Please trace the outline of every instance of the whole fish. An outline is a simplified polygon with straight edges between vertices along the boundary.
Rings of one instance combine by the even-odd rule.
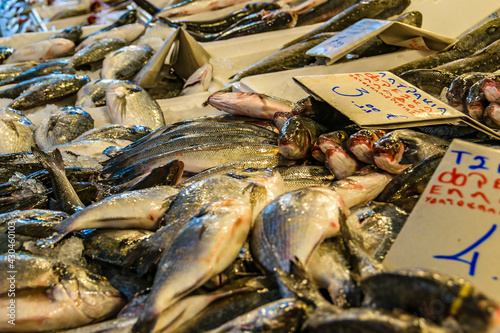
[[[94,126],[94,120],[90,115],[82,109],[75,107],[66,107],[59,110],[43,120],[37,128],[35,134],[36,141],[38,148],[45,149],[57,145],[66,143],[72,141],[81,134],[93,128]]]
[[[309,118],[297,115],[289,119],[284,125],[281,132],[282,133],[279,140],[279,149],[281,154],[285,157],[291,159],[301,159],[306,157],[310,152],[312,147],[318,139],[319,135],[326,131],[326,128]]]
[[[213,67],[209,62],[196,70],[186,81],[180,94],[181,95],[187,95],[207,91],[209,87],[212,80]]]
[[[360,161],[367,164],[374,164],[373,153],[373,147],[375,143],[383,137],[386,133],[382,130],[378,130],[362,129],[353,134],[348,138],[347,142],[347,146],[350,152]]]
[[[117,125],[110,125],[102,127],[91,129],[83,133],[71,141],[80,141],[100,139],[115,139],[122,140],[135,141],[147,135],[151,132],[149,128],[142,126],[137,125],[131,126],[121,125],[115,124]]]
[[[56,149],[50,154],[44,152],[38,148],[32,146],[32,151],[44,167],[49,173],[51,177],[56,199],[61,207],[61,210],[67,213],[72,214],[85,208],[84,204],[83,204],[66,176],[64,165],[60,151]]]
[[[114,28],[108,31],[104,31],[94,35],[90,36],[85,39],[77,46],[75,51],[78,51],[98,40],[103,39],[115,38],[124,39],[129,43],[133,41],[139,37],[145,30],[145,25],[137,23],[133,23]]]
[[[3,63],[7,64],[21,62],[26,61],[41,60],[45,60],[54,58],[62,56],[70,52],[75,48],[75,44],[70,40],[65,39],[61,38],[55,38],[27,45],[21,48],[19,48]]]
[[[425,158],[441,153],[445,152],[449,144],[449,141],[426,134],[407,129],[396,130],[389,133],[375,143],[373,150],[375,164],[380,168],[390,173],[399,174],[410,165],[418,163]]]
[[[181,21],[172,21],[176,24],[185,25],[187,30],[199,33],[217,33],[222,31],[226,29],[243,18],[251,14],[258,12],[262,10],[272,10],[280,8],[279,4],[271,2],[257,2],[253,3],[248,3],[245,7],[230,14],[224,17],[213,20],[201,21],[189,21],[185,20]]]
[[[0,46],[0,65],[4,63],[4,61],[10,57],[15,51],[15,49],[11,47],[7,46]]]
[[[15,153],[23,151],[31,151],[31,146],[35,145],[35,127],[28,118],[27,118],[21,113],[8,108],[2,108],[0,111],[0,132],[1,136],[0,143],[0,154],[4,154]]]
[[[428,93],[434,97],[440,98],[443,92],[443,90],[449,88],[451,84],[457,77],[457,75],[445,69],[433,68],[435,69],[415,69],[407,71],[398,75],[401,78]]]
[[[12,101],[8,106],[14,108],[12,109],[23,110],[37,106],[44,105],[57,100],[70,96],[74,94],[87,83],[89,82],[88,76],[84,75],[59,74],[51,76],[49,80],[44,80],[33,85]]]
[[[37,83],[46,81],[46,82],[50,81],[52,82],[60,78],[64,78],[66,74],[50,74],[39,77],[36,77],[16,84],[10,87],[0,90],[0,98],[16,99],[16,98],[29,88]]]
[[[106,55],[102,63],[101,78],[106,79],[119,79],[123,80],[130,79],[146,64],[153,54],[153,50],[146,46],[129,45],[131,46],[126,46],[119,49]]]
[[[58,73],[67,74],[72,74],[75,72],[73,68],[68,68],[69,60],[67,59],[59,59],[50,61],[43,62],[15,76],[6,79],[0,82],[0,86],[4,85],[17,83],[32,79],[34,78],[52,74],[60,74]]]
[[[0,65],[0,80],[3,80],[2,81],[20,74],[28,70],[38,64],[40,62],[32,61],[30,62],[23,62],[18,64],[14,64]]]
[[[125,297],[115,288],[110,283],[105,277],[98,275],[75,265],[70,265],[60,262],[50,261],[42,266],[44,259],[37,257],[27,257],[17,254],[15,260],[16,264],[23,262],[22,276],[28,278],[33,282],[38,278],[40,288],[30,288],[16,289],[16,331],[32,332],[37,331],[64,330],[70,328],[77,327],[109,318],[115,315],[125,303]],[[6,293],[0,300],[1,307],[7,308],[11,302]],[[4,320],[0,325],[0,331],[11,331],[13,326]],[[39,274],[41,269],[50,265],[50,271],[45,271],[46,281],[42,280]],[[6,281],[9,276],[6,270],[2,270],[2,281]],[[16,277],[16,285],[27,284]],[[51,280],[55,283],[48,284]]]
[[[294,27],[297,21],[297,14],[292,11],[286,11],[276,10],[263,17],[261,21],[252,23],[245,25],[241,26],[237,26],[231,29],[225,31],[220,34],[214,39],[215,41],[226,40],[231,38],[253,34],[258,33],[278,30],[290,28]]]
[[[462,74],[468,72],[493,72],[500,69],[500,56],[498,55],[500,51],[500,39],[499,39],[470,55],[441,65],[432,69],[445,71],[457,74]]]
[[[434,68],[438,66],[457,59],[466,57],[486,47],[500,38],[500,18],[496,18],[488,21],[475,29],[474,29],[462,37],[447,50],[435,53],[427,56],[396,67],[389,70],[391,72],[397,75],[412,69],[425,68]]]
[[[121,48],[126,46],[128,43],[125,39],[115,38],[106,38],[100,39],[92,43],[81,49],[72,56],[70,60],[70,66],[77,68],[99,61],[104,59],[106,55]]]
[[[410,1],[406,0],[369,0],[356,3],[337,14],[320,26],[314,29],[310,32],[283,45],[283,48],[288,47],[311,37],[317,34],[325,32],[333,32],[340,31],[346,28],[364,18],[372,18],[385,19],[391,16],[401,13],[404,9],[410,5]],[[397,8],[398,12],[386,11],[391,8]]]
[[[118,83],[111,83],[106,90],[106,103],[110,117],[113,123],[128,125],[137,125],[146,126],[154,130],[165,125],[163,113],[157,102],[151,98],[149,94],[140,87],[129,82],[120,82]]]
[[[72,215],[55,226],[56,233],[45,240],[39,242],[40,246],[45,247],[50,246],[58,242],[66,235],[71,232],[84,229],[107,228],[127,229],[138,228],[149,230],[155,230],[164,212],[168,209],[168,205],[179,190],[169,186],[164,186],[122,193],[108,197],[85,208]]]
[[[208,99],[210,105],[222,111],[224,111],[234,115],[240,115],[263,119],[267,119],[272,120],[275,112],[290,112],[293,106],[292,102],[278,98],[256,93],[248,93],[236,92],[222,93],[218,92],[211,95]]]
[[[55,34],[48,39],[61,38],[69,40],[70,40],[76,45],[78,44],[83,33],[81,25],[74,25],[63,29],[59,31]]]
[[[77,94],[77,99],[74,105],[83,105],[89,98],[93,102],[95,106],[101,106],[106,105],[106,91],[108,86],[113,83],[120,83],[120,80],[104,79],[97,79],[88,83],[79,90]]]
[[[223,271],[237,256],[250,231],[251,221],[251,211],[248,206],[237,200],[227,199],[208,206],[188,222],[175,238],[169,248],[161,258],[152,288],[153,292],[148,297],[143,311],[133,329],[139,332],[146,332],[153,327],[162,311],[172,305],[183,296],[199,287],[213,276]]]
[[[323,22],[331,18],[345,10],[351,6],[359,2],[358,0],[350,0],[344,1],[335,0],[333,1],[325,1],[313,7],[307,11],[299,14],[297,26],[301,26],[313,24]]]
[[[467,111],[466,110],[465,100],[467,96],[469,90],[473,84],[481,80],[491,73],[471,72],[473,73],[466,73],[459,75],[456,79],[452,81],[446,94],[447,103],[451,106],[463,112]]]
[[[285,193],[274,200],[261,210],[256,220],[252,231],[251,242],[251,251],[254,258],[266,271],[271,272],[277,268],[290,273],[290,260],[297,258],[306,265],[308,264],[313,252],[324,239],[335,235],[339,232],[340,224],[339,220],[346,218],[346,208],[342,199],[336,192],[325,187],[314,186]]]
[[[275,170],[279,172],[284,180],[285,192],[296,190],[302,188],[313,186],[328,186],[332,184],[335,179],[335,177],[325,166],[296,165],[298,166],[288,166],[276,167]]]

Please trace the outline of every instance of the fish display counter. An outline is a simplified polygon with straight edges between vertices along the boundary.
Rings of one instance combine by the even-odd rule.
[[[265,2],[232,0],[81,1],[2,4],[14,9],[26,6],[43,22],[43,32],[3,34],[0,43],[0,261],[2,332],[425,332],[487,333],[500,331],[500,290],[497,285],[497,229],[500,152],[500,4],[485,0],[479,5],[467,0],[286,0]]]

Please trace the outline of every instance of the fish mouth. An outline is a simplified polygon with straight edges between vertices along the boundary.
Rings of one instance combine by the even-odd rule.
[[[306,156],[306,152],[301,151],[301,150],[295,142],[289,139],[285,138],[280,138],[279,141],[279,150],[281,154],[287,158],[294,159],[300,159],[305,157]]]

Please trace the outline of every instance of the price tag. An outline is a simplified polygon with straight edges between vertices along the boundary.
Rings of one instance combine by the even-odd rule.
[[[456,39],[433,33],[429,31],[399,22],[371,19],[363,19],[336,34],[336,35],[312,48],[305,53],[308,55],[317,57],[326,64],[330,65],[373,37],[378,36],[387,44],[430,51],[442,51],[454,43]]]
[[[426,268],[468,279],[479,289],[500,303],[500,258],[497,254],[500,250],[500,150],[454,139],[442,161],[435,172],[385,259],[383,264],[389,269],[409,268],[414,267]]]
[[[465,122],[469,125],[494,137],[500,139],[498,133],[481,124],[457,110],[419,89],[390,72],[369,72],[367,73],[357,73],[294,77],[295,82],[312,95],[327,102],[362,127],[369,128],[391,129],[430,125],[453,123],[459,121]]]

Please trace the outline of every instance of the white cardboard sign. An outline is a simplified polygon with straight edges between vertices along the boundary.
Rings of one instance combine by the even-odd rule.
[[[343,113],[361,127],[370,128],[391,129],[451,123],[461,121],[500,140],[499,134],[489,128],[414,86],[390,72],[369,72],[367,73],[357,73],[294,77],[295,81],[307,92],[325,101]]]
[[[385,259],[383,264],[389,269],[417,267],[431,269],[466,279],[498,302],[500,302],[500,258],[498,254],[500,246],[500,150],[460,140],[454,140],[427,186]]]
[[[334,36],[312,48],[306,52],[307,55],[318,57],[328,65],[333,63],[368,40],[378,35],[385,43],[398,46],[430,51],[442,51],[456,41],[456,39],[447,37],[419,28],[399,22],[371,19],[363,19],[338,33]]]

